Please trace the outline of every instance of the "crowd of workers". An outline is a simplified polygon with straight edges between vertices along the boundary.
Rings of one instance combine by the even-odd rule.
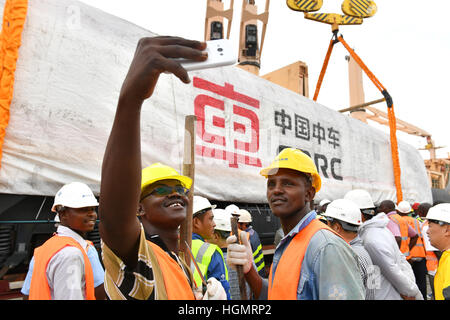
[[[279,153],[270,166],[259,173],[267,179],[267,201],[273,214],[280,219],[281,229],[276,238],[276,247],[270,268],[266,268],[260,239],[251,225],[252,215],[234,205],[219,209],[205,197],[193,196],[192,239],[192,252],[195,259],[188,265],[179,256],[179,228],[186,217],[192,180],[167,165],[156,163],[141,169],[140,114],[143,101],[152,95],[160,73],[168,71],[187,84],[190,80],[188,74],[173,58],[185,58],[202,61],[208,57],[204,55],[205,43],[172,37],[143,38],[138,44],[132,63],[122,86],[113,125],[103,159],[99,202],[86,184],[73,182],[62,187],[56,194],[53,209],[60,222],[56,234],[36,250],[22,292],[32,299],[102,299],[123,300],[134,299],[217,300],[240,299],[243,291],[249,299],[305,300],[332,299],[363,300],[423,300],[432,294],[435,300],[450,299],[450,204],[414,204],[412,209],[408,202],[394,203],[386,199],[377,207],[366,190],[352,190],[341,199],[322,201],[316,209],[313,199],[323,184],[312,159],[298,149],[286,148]],[[87,232],[94,229],[98,209],[102,264],[98,254],[85,239]],[[231,235],[231,216],[238,216],[239,232]],[[427,293],[426,276],[432,277],[433,292]],[[241,272],[246,280],[244,291],[238,278]]]

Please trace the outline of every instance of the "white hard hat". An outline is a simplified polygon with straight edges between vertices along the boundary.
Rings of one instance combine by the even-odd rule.
[[[239,210],[240,210],[239,207],[233,204],[228,205],[225,209],[225,210],[231,214],[238,214]]]
[[[199,213],[203,210],[208,209],[212,209],[216,208],[216,205],[212,205],[207,198],[206,198],[199,196],[194,196],[193,199],[193,214],[194,216]]]
[[[99,204],[92,191],[86,184],[79,182],[73,182],[63,186],[56,194],[54,199],[54,203],[52,207],[51,211],[56,212],[56,206],[60,205],[63,206],[73,208],[81,208],[85,207],[98,206]]]
[[[344,199],[347,199],[353,201],[360,209],[364,209],[375,208],[375,206],[372,199],[370,195],[366,190],[360,189],[356,189],[350,191],[345,194]]]
[[[351,228],[347,228],[352,231],[356,231],[357,228],[355,226],[358,226],[362,224],[361,212],[358,206],[353,202],[347,199],[338,199],[333,201],[328,205],[326,210],[323,214],[324,216],[334,218],[347,223],[353,225],[353,226],[349,226],[343,225],[344,229],[347,229],[346,226]]]
[[[331,202],[329,199],[324,199],[318,204],[321,206],[322,206]]]
[[[248,223],[252,222],[252,217],[250,213],[247,210],[243,209],[238,210],[239,218],[238,222],[241,223]]]
[[[214,217],[214,221],[216,225],[214,228],[218,230],[231,232],[231,223],[230,219],[231,217],[230,213],[223,209],[214,209],[213,211]]]
[[[410,213],[412,210],[412,208],[409,202],[407,201],[401,201],[396,207],[396,209],[402,213]]]
[[[441,203],[430,208],[425,218],[431,220],[441,221],[446,223],[450,223],[450,203]]]

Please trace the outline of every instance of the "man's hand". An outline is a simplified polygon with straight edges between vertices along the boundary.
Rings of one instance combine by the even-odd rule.
[[[243,231],[240,232],[241,241],[242,245],[236,243],[236,235],[229,236],[226,241],[228,245],[227,248],[227,263],[231,268],[236,269],[236,265],[242,265],[244,274],[249,272],[253,264],[253,257],[252,250],[247,238],[247,233]]]
[[[203,61],[207,59],[207,53],[201,51],[206,49],[206,43],[202,42],[175,37],[164,36],[162,37],[142,38],[139,42],[132,62],[125,80],[121,88],[120,99],[129,98],[143,101],[151,96],[153,92],[160,74],[166,71],[172,73],[185,83],[189,83],[190,80],[186,70],[176,61],[172,58],[183,58],[198,61]]]

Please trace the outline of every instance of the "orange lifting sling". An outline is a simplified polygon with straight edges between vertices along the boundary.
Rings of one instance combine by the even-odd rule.
[[[393,102],[390,95],[381,83],[363,62],[359,56],[355,53],[343,39],[342,35],[338,35],[338,28],[333,25],[333,37],[330,42],[324,62],[318,79],[313,99],[316,102],[328,64],[334,45],[338,42],[342,43],[343,45],[357,63],[384,96],[388,107],[388,114],[390,133],[390,139],[392,159],[393,167],[394,179],[397,195],[397,203],[403,200],[401,184],[401,173],[399,161],[398,146],[396,134],[396,121]]]
[[[4,8],[2,30],[0,36],[0,161],[2,156],[4,139],[10,116],[10,105],[13,97],[14,77],[19,48],[21,44],[21,36],[27,13],[28,0],[6,0]]]

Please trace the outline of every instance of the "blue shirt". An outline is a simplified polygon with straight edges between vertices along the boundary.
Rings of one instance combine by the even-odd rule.
[[[224,261],[221,254],[216,250],[212,256],[211,261],[208,267],[207,271],[206,280],[213,277],[220,281],[227,295],[227,299],[231,301],[230,285],[226,278],[226,275]],[[199,234],[193,233],[192,240],[198,240],[205,241]],[[221,248],[217,247],[219,250]]]
[[[328,230],[321,229],[313,235],[308,245],[301,267],[301,272],[297,292],[297,300],[364,300],[365,296],[365,291],[360,274],[356,255],[351,248],[345,241]],[[311,211],[303,217],[295,227],[281,240],[274,253],[272,269],[272,278],[274,274],[283,253],[294,237],[312,221],[316,218],[316,211]],[[263,279],[263,289],[260,298],[265,298],[268,288],[268,283]]]
[[[100,285],[104,283],[104,270],[102,266],[99,258],[98,253],[95,247],[89,244],[87,255],[91,264],[93,272],[94,282],[94,287],[98,287]],[[34,266],[34,255],[31,260],[29,265],[29,269],[23,284],[21,291],[21,293],[25,295],[29,295],[31,280],[32,275]]]

